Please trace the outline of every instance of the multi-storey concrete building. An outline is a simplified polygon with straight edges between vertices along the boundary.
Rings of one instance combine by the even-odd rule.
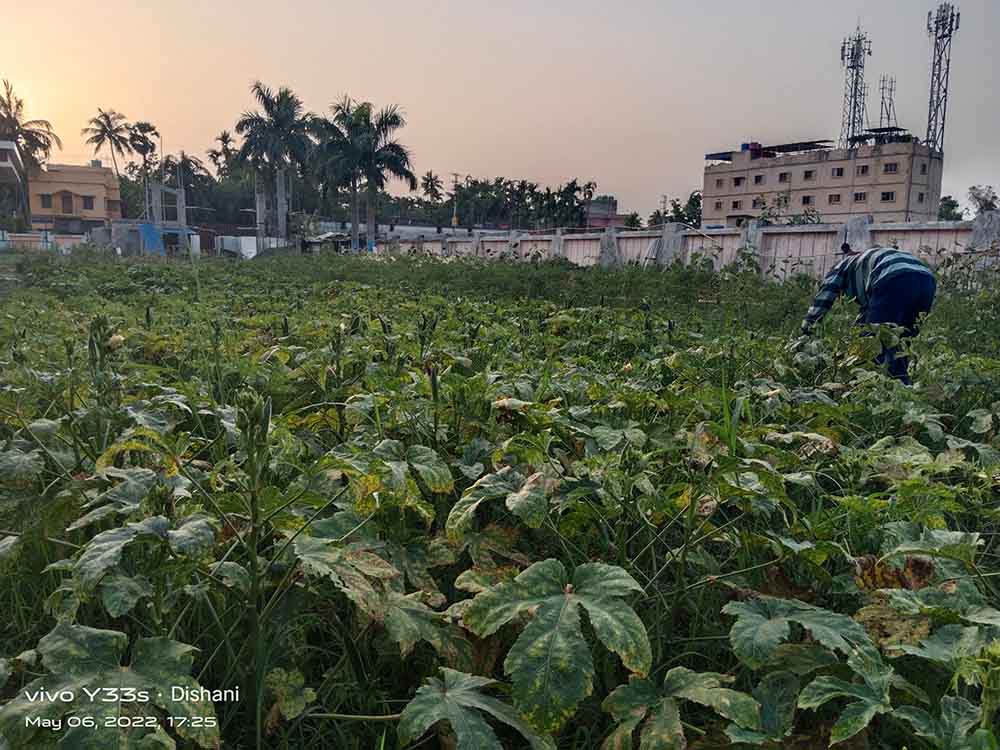
[[[905,140],[865,145],[850,149],[831,149],[827,140],[768,147],[755,143],[744,144],[741,150],[708,154],[703,187],[703,227],[740,226],[744,221],[774,214],[775,210],[785,217],[815,212],[824,223],[840,223],[855,215],[871,215],[875,223],[936,220],[941,191],[943,154],[913,140]]]
[[[120,187],[115,172],[95,161],[88,166],[49,164],[43,169],[32,173],[29,178],[30,210],[32,228],[37,231],[46,230],[68,233],[82,233],[94,228],[108,226],[112,220],[122,218]]]
[[[26,214],[25,184],[26,180],[25,167],[16,143],[12,141],[0,140],[0,183],[5,190],[9,190],[11,207],[19,214]]]

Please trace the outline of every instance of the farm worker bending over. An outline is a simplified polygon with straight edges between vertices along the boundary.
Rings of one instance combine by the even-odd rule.
[[[856,300],[861,309],[855,324],[891,323],[903,327],[903,337],[913,337],[918,333],[918,318],[932,309],[937,281],[928,266],[909,253],[890,247],[875,247],[860,253],[854,252],[846,241],[841,248],[844,258],[834,266],[825,279],[802,324],[803,333],[808,334],[825,315],[839,295]],[[909,385],[907,357],[897,356],[898,347],[884,347],[876,362],[887,364],[890,375]]]

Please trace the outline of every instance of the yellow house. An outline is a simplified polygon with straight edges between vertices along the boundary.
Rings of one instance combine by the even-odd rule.
[[[112,220],[122,218],[121,195],[118,181],[112,169],[102,166],[100,161],[94,161],[88,166],[50,164],[30,176],[28,183],[32,229],[36,231],[48,230],[63,233],[84,233],[94,228],[108,226]]]

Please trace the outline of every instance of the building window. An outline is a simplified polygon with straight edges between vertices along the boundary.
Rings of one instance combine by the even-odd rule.
[[[810,195],[806,195],[802,197],[802,206],[810,206],[814,204],[814,197]]]
[[[854,202],[867,202],[867,192],[854,192]]]
[[[63,194],[61,199],[62,207],[62,213],[73,214],[73,198],[72,194]]]
[[[94,210],[94,196],[83,196],[82,198],[84,210]]]
[[[867,176],[869,173],[869,165],[857,165],[856,172],[857,176]]]
[[[832,176],[835,178],[840,178],[844,176],[845,171],[843,167],[836,167],[832,169]]]
[[[804,170],[804,180],[809,181],[815,179],[815,170]]]
[[[894,162],[890,162],[883,165],[883,172],[886,174],[893,174],[898,172],[898,163]]]
[[[832,205],[836,205],[841,203],[841,194],[830,194],[828,197],[828,202]]]
[[[765,200],[762,198],[755,198],[752,203],[752,207],[755,209],[761,209],[765,207]]]
[[[928,167],[927,163],[921,163],[921,167],[920,172],[921,175],[927,175],[928,171]]]
[[[763,175],[755,175],[754,178],[754,184],[756,185],[760,185],[765,184],[765,176]]]
[[[923,192],[919,192],[917,197],[918,203],[922,204],[923,203],[925,202],[925,193]]]
[[[724,187],[724,180],[721,178],[717,178],[715,182],[716,188],[720,189]]]
[[[715,204],[715,210],[720,211],[723,209],[723,202],[721,201],[716,201]]]
[[[742,201],[740,200],[736,200],[732,201],[732,209],[737,210],[741,209],[742,207]]]
[[[896,196],[895,192],[891,191],[885,191],[881,193],[881,202],[894,202]]]
[[[778,178],[779,183],[788,183],[790,180],[791,172],[780,172]]]
[[[41,207],[44,209],[52,209],[52,194],[40,194]]]
[[[733,179],[733,183],[734,187],[738,187],[742,186],[746,178],[742,177],[736,177],[734,178]]]

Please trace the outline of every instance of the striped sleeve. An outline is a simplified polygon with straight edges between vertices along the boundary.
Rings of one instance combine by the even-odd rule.
[[[820,289],[806,315],[802,325],[803,330],[811,329],[815,325],[826,315],[837,298],[844,291],[848,284],[848,275],[851,269],[850,259],[846,259],[834,267],[823,281]]]

